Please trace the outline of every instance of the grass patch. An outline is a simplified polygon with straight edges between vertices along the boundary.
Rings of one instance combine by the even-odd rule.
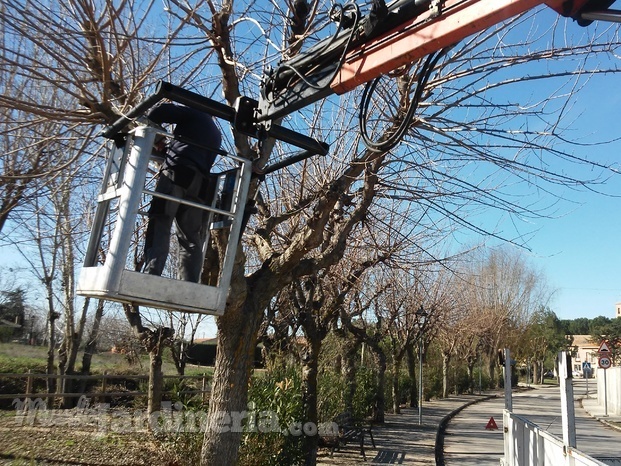
[[[36,372],[46,372],[47,349],[43,347],[26,345],[13,343],[0,343],[0,373],[25,373],[29,371]]]
[[[0,373],[27,373],[29,370],[33,372],[46,372],[46,360],[41,358],[26,356],[11,356],[0,352]]]
[[[24,394],[27,389],[27,377],[3,377],[2,374],[27,374],[30,370],[34,375],[33,379],[32,394],[41,393],[47,391],[45,378],[35,375],[46,374],[47,348],[10,343],[0,343],[0,394]],[[122,393],[109,399],[110,403],[137,408],[146,408],[147,398],[143,396],[134,397],[123,393],[129,391],[148,392],[148,381],[131,377],[136,375],[149,377],[149,355],[143,355],[140,364],[130,365],[124,355],[108,352],[94,355],[91,368],[91,375],[107,374],[122,377],[107,380],[106,392],[117,392]],[[203,396],[183,393],[185,391],[203,389],[202,379],[181,380],[177,378],[177,372],[173,363],[163,363],[163,374],[171,377],[165,379],[165,399],[175,402],[180,401],[185,405],[202,405]],[[81,381],[77,380],[69,390],[78,393],[91,394],[101,391],[102,380]],[[209,380],[213,374],[213,368],[186,366],[186,375],[202,377],[206,373]],[[11,399],[0,400],[0,410],[11,408]],[[79,354],[77,371],[80,371],[81,354]]]
[[[26,345],[15,343],[0,343],[0,373],[25,373],[29,371],[41,373],[46,373],[47,357],[47,347]],[[148,354],[141,355],[139,363],[130,365],[124,355],[110,352],[101,352],[92,356],[91,373],[96,375],[105,373],[117,375],[149,375],[149,358]],[[194,366],[186,366],[186,375],[202,375],[206,373],[211,376],[214,368]],[[162,368],[165,375],[176,375],[177,371],[173,363],[165,360]],[[80,370],[82,352],[79,352],[76,370]],[[55,354],[55,362],[57,362],[57,354]]]

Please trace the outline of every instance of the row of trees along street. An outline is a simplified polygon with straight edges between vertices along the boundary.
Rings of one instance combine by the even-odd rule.
[[[567,132],[581,129],[571,114],[583,88],[603,74],[619,72],[619,28],[602,23],[583,30],[544,8],[527,13],[460,42],[442,57],[424,89],[418,111],[400,145],[391,150],[370,150],[362,144],[358,129],[359,90],[325,99],[286,119],[285,125],[331,144],[329,156],[310,159],[253,182],[249,196],[257,202],[239,249],[225,315],[217,319],[218,345],[207,424],[200,453],[200,464],[291,464],[290,459],[315,464],[317,436],[298,439],[221,431],[219,414],[247,411],[249,399],[279,412],[281,421],[322,421],[345,409],[382,421],[385,410],[398,411],[402,400],[416,401],[415,361],[423,348],[426,395],[474,389],[480,372],[485,387],[496,385],[495,351],[510,346],[518,361],[531,364],[540,378],[547,356],[562,344],[545,279],[513,246],[525,246],[524,223],[554,215],[558,198],[585,187],[593,188],[618,172],[604,160],[587,158],[583,147],[568,140]],[[92,217],[91,206],[101,179],[106,142],[97,136],[101,129],[146,97],[160,78],[232,105],[239,95],[257,96],[264,66],[298,53],[336,27],[326,25],[331,4],[323,1],[251,1],[142,2],[5,0],[0,7],[0,129],[2,149],[0,184],[0,234],[3,245],[19,251],[30,276],[28,291],[38,292],[47,317],[48,372],[74,373],[80,348],[92,354],[102,320],[115,306],[75,297],[75,280]],[[162,352],[171,345],[182,362],[184,336],[195,334],[199,318],[125,306],[122,313],[151,357],[149,411],[160,410]],[[422,62],[416,62],[396,75],[383,77],[369,105],[366,132],[378,141],[394,132],[414,94]],[[254,160],[257,170],[290,154],[290,148],[268,139],[261,149],[233,128],[222,125],[225,150]],[[254,348],[263,342],[269,363],[267,373],[251,379]],[[205,278],[217,262],[218,253],[206,262]],[[268,460],[252,462],[263,452],[278,452]],[[492,249],[483,246],[486,239],[506,246]],[[216,234],[212,244],[217,253],[224,245]],[[500,229],[503,218],[516,229]],[[80,371],[89,372],[88,357]],[[16,274],[6,269],[2,280]]]

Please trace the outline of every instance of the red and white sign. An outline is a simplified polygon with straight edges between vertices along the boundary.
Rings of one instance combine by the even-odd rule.
[[[602,353],[609,354],[611,353],[611,351],[609,347],[607,342],[604,340],[603,340],[600,345],[598,351],[598,353]]]
[[[607,356],[601,356],[599,359],[599,367],[603,369],[607,369],[611,367],[612,365],[612,363],[611,359]]]
[[[493,417],[490,417],[490,419],[487,424],[485,428],[487,430],[498,430],[498,427]]]

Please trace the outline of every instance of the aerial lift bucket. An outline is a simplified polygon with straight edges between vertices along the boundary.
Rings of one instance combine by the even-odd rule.
[[[224,312],[234,260],[243,222],[244,211],[251,175],[251,161],[237,156],[226,155],[237,167],[213,176],[215,186],[213,199],[209,205],[195,203],[156,193],[148,185],[154,181],[147,179],[155,136],[162,131],[150,126],[137,126],[129,136],[124,148],[113,148],[107,163],[102,189],[99,195],[91,236],[77,289],[80,295],[165,309],[220,315]],[[228,235],[225,254],[219,274],[213,285],[207,285],[178,280],[172,277],[145,274],[136,270],[132,260],[141,254],[139,235],[136,226],[144,223],[139,218],[145,215],[145,204],[154,196],[159,196],[195,207],[205,211],[209,231],[219,227]],[[205,234],[205,251],[210,235]],[[226,206],[218,201],[224,198]]]
[[[214,117],[228,121],[241,133],[253,138],[271,137],[300,148],[303,152],[264,168],[261,177],[314,155],[326,155],[329,145],[276,124],[258,125],[256,121],[257,102],[244,96],[239,99],[234,108],[160,80],[154,93],[105,129],[103,136],[115,141],[124,140],[124,144],[116,142],[108,158],[102,188],[97,200],[97,205],[90,238],[77,288],[79,295],[164,309],[220,315],[224,312],[236,253],[247,218],[245,211],[252,174],[252,161],[220,150],[216,151],[225,163],[227,170],[212,175],[214,198],[205,205],[174,198],[156,192],[148,187],[154,183],[154,177],[148,179],[149,165],[154,161],[153,146],[157,134],[174,137],[158,128],[142,123],[129,132],[125,129],[130,124],[136,124],[149,109],[165,98],[208,113]],[[146,223],[139,219],[145,215],[145,207],[154,195],[198,208],[206,212],[208,225],[204,248],[204,253],[210,241],[210,232],[220,228],[226,247],[224,257],[218,261],[216,273],[209,275],[209,284],[199,284],[175,279],[171,276],[160,276],[141,273],[138,268],[142,240],[138,225]]]

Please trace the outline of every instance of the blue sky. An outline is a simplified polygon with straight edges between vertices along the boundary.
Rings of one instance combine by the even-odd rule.
[[[620,199],[604,199],[600,196],[586,195],[584,204],[571,213],[562,218],[546,222],[530,244],[533,251],[533,263],[537,264],[545,273],[552,288],[557,290],[551,304],[552,308],[560,318],[595,317],[599,315],[614,317],[615,303],[621,301],[621,287],[619,283],[619,266],[621,259],[618,234],[621,229],[621,219],[617,215]]]
[[[592,188],[598,191],[564,189],[556,192],[563,198],[548,211],[549,218],[530,219],[516,225],[505,216],[498,227],[506,232],[515,229],[529,238],[525,245],[531,252],[527,253],[532,265],[544,273],[549,286],[554,292],[550,307],[561,319],[572,319],[580,317],[615,316],[615,303],[621,302],[621,284],[619,271],[621,267],[621,215],[621,174],[609,171],[605,182]],[[591,76],[587,84],[581,89],[567,116],[571,127],[562,135],[567,139],[583,146],[555,147],[606,165],[612,165],[615,170],[621,170],[621,97],[618,74]],[[586,36],[599,33],[609,26],[605,23],[594,24],[588,28],[581,28],[570,21],[567,28],[558,28],[562,35]],[[536,29],[545,32],[543,36],[548,41],[551,33],[547,30],[556,18],[556,13],[544,8],[538,11],[533,24]],[[556,85],[554,80],[535,84],[525,83],[523,88],[515,88],[520,93],[509,97],[528,101],[529,86],[538,86],[531,91],[535,94],[544,86],[553,92]],[[605,68],[608,57],[602,54],[589,57],[590,66]],[[499,220],[499,213],[491,211],[481,215],[480,220],[489,225]],[[586,164],[579,172],[586,179],[597,175]],[[542,194],[542,205],[553,203],[553,198],[546,199]],[[524,35],[528,32],[529,23],[524,23]],[[531,69],[534,75],[541,73],[542,69]],[[562,164],[550,168],[563,171]],[[530,188],[531,193],[540,194]],[[618,55],[613,60],[621,60]],[[547,65],[553,68],[554,62]]]
[[[595,317],[599,315],[613,317],[615,312],[615,303],[621,301],[621,284],[619,280],[619,268],[621,264],[621,252],[619,235],[621,231],[621,218],[619,214],[621,199],[590,193],[583,193],[575,197],[582,203],[561,218],[542,220],[540,229],[529,243],[532,250],[532,262],[545,273],[552,288],[557,290],[551,304],[552,308],[560,318]],[[609,182],[606,187],[621,194],[621,180],[617,179]]]
[[[584,191],[566,193],[570,200],[560,204],[557,218],[539,220],[533,225],[534,235],[527,245],[532,249],[531,262],[546,274],[550,287],[557,290],[550,306],[560,318],[595,317],[599,315],[615,317],[615,303],[621,302],[620,268],[621,264],[621,175],[617,174],[596,188],[606,194]],[[591,141],[613,140],[621,137],[619,122],[621,118],[621,96],[618,92],[619,76],[596,76],[582,92],[573,111],[580,117],[574,124],[576,135]],[[586,149],[585,153],[596,160],[612,161],[621,167],[621,141],[614,141],[607,144]]]

